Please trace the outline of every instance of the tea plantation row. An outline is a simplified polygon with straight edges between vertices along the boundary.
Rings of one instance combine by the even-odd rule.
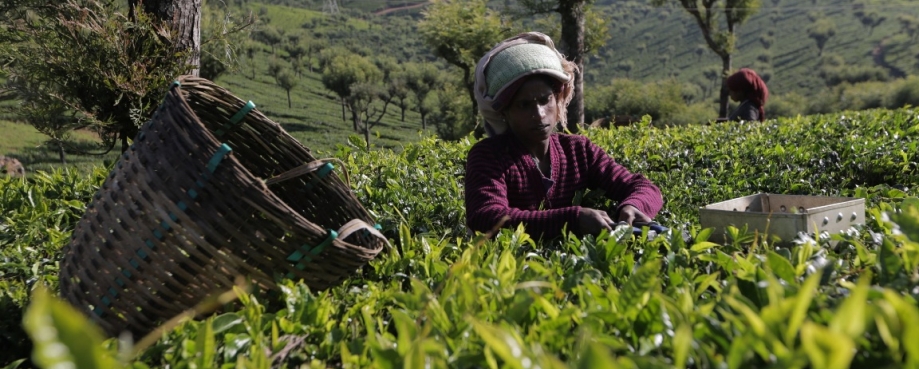
[[[0,346],[11,348],[0,359],[4,363],[29,356],[34,341],[34,364],[45,367],[73,360],[78,367],[264,368],[273,367],[436,367],[781,368],[916,367],[919,363],[919,277],[919,202],[916,197],[919,110],[858,112],[753,123],[729,123],[661,129],[644,124],[612,130],[589,130],[584,133],[630,169],[643,173],[661,187],[666,203],[659,220],[675,232],[651,239],[620,229],[598,236],[537,243],[519,229],[504,230],[492,239],[465,235],[462,190],[465,156],[474,139],[454,143],[428,138],[397,151],[363,151],[362,145],[340,146],[335,156],[346,162],[352,187],[394,245],[342,286],[316,293],[293,281],[284,281],[281,292],[257,296],[239,292],[239,303],[227,312],[203,320],[183,322],[155,342],[105,341],[61,301],[37,286],[55,289],[60,249],[107,170],[99,167],[89,179],[70,172],[40,173],[26,181],[0,179],[0,332]],[[840,234],[803,235],[784,248],[766,237],[737,228],[725,244],[709,242],[710,231],[698,227],[699,206],[760,192],[861,197],[867,199],[867,224]],[[577,201],[603,207],[609,203],[588,192]],[[19,327],[23,311],[31,300],[25,320],[32,342]]]

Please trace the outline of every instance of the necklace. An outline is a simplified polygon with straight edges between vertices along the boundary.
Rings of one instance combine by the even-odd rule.
[[[549,170],[549,175],[546,175],[542,170],[540,166],[540,161],[536,156],[531,154],[532,155],[530,155],[538,171],[546,178],[551,178],[551,167],[547,170]]]

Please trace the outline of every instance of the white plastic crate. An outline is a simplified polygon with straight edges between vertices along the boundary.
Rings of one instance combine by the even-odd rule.
[[[731,226],[742,228],[745,224],[750,232],[757,231],[761,234],[766,233],[777,236],[784,242],[789,242],[795,239],[799,233],[816,234],[826,231],[832,233],[847,229],[856,224],[865,224],[865,210],[864,199],[858,198],[797,195],[782,195],[761,193],[707,205],[700,209],[700,223],[703,228],[715,228],[710,240],[714,242],[724,242],[727,238],[724,228]]]

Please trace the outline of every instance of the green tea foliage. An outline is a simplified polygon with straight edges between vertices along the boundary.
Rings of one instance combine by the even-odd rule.
[[[916,142],[919,119],[915,110],[902,109],[675,128],[652,128],[647,118],[638,126],[584,132],[626,167],[645,174],[661,187],[667,204],[659,220],[676,231],[656,237],[634,236],[624,227],[602,235],[545,242],[531,239],[521,228],[501,230],[494,238],[465,235],[462,193],[465,154],[476,139],[447,142],[427,137],[398,151],[365,151],[364,145],[340,146],[336,156],[346,162],[353,190],[380,223],[393,245],[342,285],[325,291],[312,291],[297,281],[280,281],[280,291],[272,294],[241,294],[239,304],[198,321],[186,321],[132,358],[132,343],[96,338],[82,317],[44,291],[35,292],[24,323],[36,347],[32,358],[37,365],[116,362],[125,367],[223,368],[244,367],[512,367],[708,368],[909,367],[919,365],[918,321],[919,213]],[[853,196],[867,199],[867,223],[838,234],[801,235],[782,248],[771,238],[740,228],[729,228],[726,243],[710,242],[711,230],[698,227],[698,206],[759,192]],[[31,188],[33,202],[16,196],[3,196],[0,208],[43,229],[62,211],[62,237],[27,238],[28,227],[14,229],[1,250],[27,250],[5,254],[4,266],[30,260],[29,247],[56,261],[82,205],[59,200],[52,194],[72,188],[63,198],[85,203],[103,176],[69,182],[66,172],[46,175],[60,183],[20,180],[0,182],[0,193],[23,194]],[[31,275],[54,290],[56,268],[48,267]],[[26,290],[34,285],[4,276],[2,281]],[[587,192],[579,202],[606,201]],[[13,359],[28,356],[18,345]],[[26,298],[20,293],[15,301],[23,307]]]
[[[108,172],[103,168],[97,168],[88,176],[78,171],[60,170],[49,173],[40,171],[27,180],[15,178],[0,177],[0,258],[0,333],[0,347],[5,347],[0,354],[0,364],[9,362],[14,359],[27,356],[23,349],[29,345],[21,326],[22,308],[27,302],[30,291],[37,285],[56,285],[62,248],[68,241],[74,225],[81,217],[86,205]]]

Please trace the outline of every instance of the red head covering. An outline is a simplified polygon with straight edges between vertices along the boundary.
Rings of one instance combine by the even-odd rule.
[[[753,70],[746,68],[742,68],[727,78],[726,83],[729,90],[740,92],[757,107],[759,111],[760,121],[764,121],[765,117],[764,106],[768,98],[769,93],[765,83]]]

